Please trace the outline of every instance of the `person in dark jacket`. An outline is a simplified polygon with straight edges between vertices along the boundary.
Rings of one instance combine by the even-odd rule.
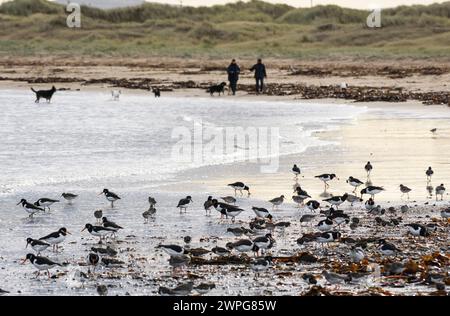
[[[240,69],[240,68],[237,64],[235,59],[233,59],[231,63],[227,68],[228,78],[233,95],[237,94],[236,93],[237,87],[237,83],[239,79]]]
[[[261,59],[258,59],[257,62],[250,70],[255,72],[256,86],[256,91],[258,94],[263,92],[264,86],[264,78],[267,78],[266,69],[264,64],[263,64]]]

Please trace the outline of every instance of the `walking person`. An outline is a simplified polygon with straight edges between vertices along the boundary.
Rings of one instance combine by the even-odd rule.
[[[265,66],[262,62],[262,59],[259,58],[257,61],[257,65],[256,63],[250,70],[255,72],[256,88],[256,93],[258,94],[263,92],[264,88],[264,78],[267,78],[266,70]]]
[[[233,94],[234,96],[236,93],[237,87],[237,83],[239,79],[240,69],[240,68],[237,64],[235,59],[233,59],[227,69],[229,84],[230,82],[230,87]]]

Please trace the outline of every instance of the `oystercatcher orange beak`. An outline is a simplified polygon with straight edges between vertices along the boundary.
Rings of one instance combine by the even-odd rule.
[[[66,231],[66,233],[72,235],[69,231]]]
[[[87,228],[85,227],[80,231],[82,232]]]
[[[22,260],[20,264],[23,265],[24,265],[27,260],[27,258],[26,258]]]

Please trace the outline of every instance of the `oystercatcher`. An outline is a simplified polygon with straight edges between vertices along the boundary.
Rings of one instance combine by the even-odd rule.
[[[252,209],[255,213],[257,217],[263,218],[267,218],[270,214],[268,210],[264,208],[256,207],[253,206]]]
[[[379,245],[378,250],[384,255],[389,256],[393,256],[401,252],[396,246],[390,243],[383,239],[382,238],[379,242]]]
[[[187,253],[187,251],[182,247],[178,245],[169,244],[169,245],[160,244],[155,248],[160,248],[163,250],[172,257],[181,256]]]
[[[180,213],[181,215],[183,208],[186,213],[187,209],[187,208],[190,203],[193,203],[191,196],[187,196],[187,197],[180,200],[179,201],[177,207],[178,208],[180,209]]]
[[[363,182],[358,179],[351,176],[345,181],[349,184],[354,187],[354,190],[351,192],[356,192],[357,188],[365,183],[363,183]]]
[[[404,225],[407,226],[410,234],[414,236],[419,236],[426,237],[430,236],[430,234],[427,228],[424,226],[420,224],[416,223],[412,223]]]
[[[41,252],[47,249],[50,245],[50,244],[44,241],[40,240],[33,239],[31,238],[27,238],[26,242],[27,240],[26,248],[30,245],[32,249],[36,251],[38,256],[39,256]]]
[[[68,233],[69,235],[70,233],[64,226],[57,231],[50,234],[41,238],[38,239],[45,242],[53,246],[53,251],[57,252],[58,248],[58,244],[62,243],[65,239]]]
[[[314,211],[320,208],[320,203],[318,201],[314,200],[309,200],[306,204],[307,208],[312,211]]]
[[[337,208],[343,203],[347,200],[348,195],[346,192],[344,195],[340,196],[334,196],[330,198],[323,200],[324,201],[329,203],[337,207]]]
[[[329,186],[327,182],[328,182],[336,178],[338,180],[340,179],[334,174],[322,174],[314,177],[317,178],[324,182],[324,189],[325,193],[326,191]]]
[[[34,204],[39,207],[43,207],[44,209],[44,211],[47,207],[50,212],[50,206],[54,204],[55,203],[59,202],[59,200],[57,200],[46,198],[39,198]]]
[[[83,231],[87,229],[90,234],[92,235],[100,238],[100,242],[99,240],[100,244],[102,240],[106,235],[115,233],[115,229],[107,227],[99,226],[94,226],[88,223],[85,226],[82,230]]]
[[[118,195],[113,192],[112,192],[105,188],[99,195],[100,195],[104,194],[107,200],[111,202],[111,208],[115,207],[114,206],[114,202],[120,199],[121,199]]]
[[[328,231],[332,228],[333,224],[334,224],[332,220],[328,218],[325,219],[318,222],[317,227],[320,231],[326,232],[324,231]]]
[[[246,239],[242,239],[235,242],[230,242],[226,244],[226,248],[232,250],[232,249],[236,249],[239,252],[248,252],[253,250],[255,253],[257,250],[257,246],[250,240]]]
[[[250,196],[250,194],[249,187],[242,182],[235,182],[227,185],[233,188],[235,192],[235,197],[237,193],[239,190],[242,197],[243,193],[242,191],[247,191],[248,196]]]
[[[121,229],[123,229],[124,228],[118,225],[114,222],[110,221],[105,217],[103,217],[102,220],[103,227],[112,229],[114,231],[112,235],[114,236],[117,231]]]
[[[30,214],[29,217],[32,218],[33,218],[34,214],[40,211],[41,211],[45,212],[46,211],[42,208],[28,202],[24,199],[21,199],[21,200],[17,205],[21,204],[23,208],[26,211]]]
[[[294,165],[292,169],[293,174],[294,172],[295,178],[296,179],[298,179],[298,175],[302,174],[301,173],[301,171],[299,167],[295,164]]]
[[[261,250],[261,252],[264,252],[264,250],[269,249],[272,247],[275,241],[272,236],[271,234],[267,234],[264,236],[257,237],[253,240],[253,244],[257,246],[258,248],[257,255],[258,253],[258,251]]]
[[[360,191],[361,195],[361,199],[363,195],[363,194],[367,194],[371,195],[372,200],[374,200],[375,193],[376,194],[377,194],[385,190],[384,189],[384,188],[376,186],[368,186]]]
[[[23,264],[28,260],[32,263],[34,267],[38,269],[36,276],[37,278],[40,274],[40,271],[45,270],[46,270],[49,278],[50,278],[50,274],[49,270],[54,267],[57,266],[62,266],[62,264],[53,261],[45,257],[36,256],[33,254],[28,253],[30,254],[27,254],[25,259],[22,261],[22,265]]]
[[[230,255],[231,252],[227,249],[222,247],[217,247],[217,246],[213,248],[212,248],[211,252],[212,252],[217,255],[220,256],[226,256]]]

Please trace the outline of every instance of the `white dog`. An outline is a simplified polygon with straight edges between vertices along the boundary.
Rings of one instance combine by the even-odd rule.
[[[111,91],[112,97],[112,99],[116,101],[118,101],[120,97],[121,93],[121,91],[119,90],[113,90]]]

